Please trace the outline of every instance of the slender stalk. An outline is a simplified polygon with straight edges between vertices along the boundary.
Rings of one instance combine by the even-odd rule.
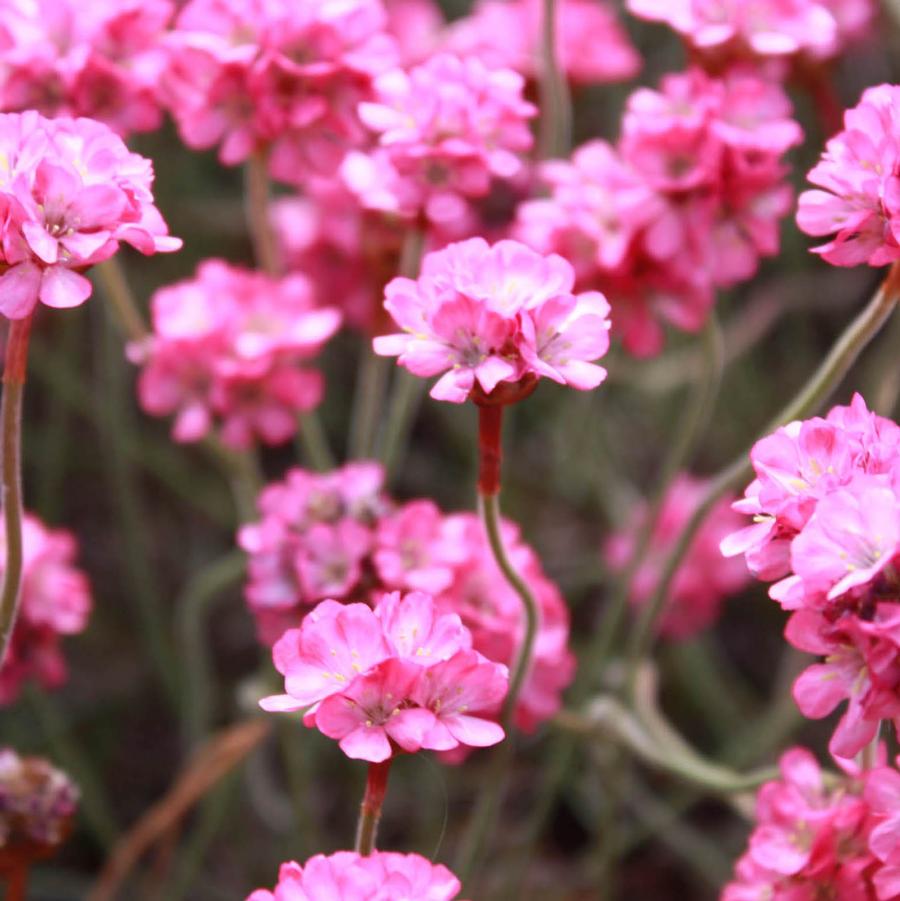
[[[394,362],[387,358],[377,356],[373,353],[370,339],[366,337],[361,350],[353,401],[348,442],[348,455],[352,460],[370,457],[374,450],[376,435],[389,374]]]
[[[571,142],[572,110],[568,84],[560,66],[557,51],[557,0],[542,0],[541,73],[539,89],[541,111],[539,143],[539,151],[541,159],[566,156]]]
[[[112,257],[97,265],[93,270],[99,280],[103,294],[109,303],[118,326],[124,335],[131,341],[139,341],[147,337],[149,332],[142,313],[129,284],[122,265],[117,257]]]
[[[479,424],[479,457],[478,490],[481,498],[494,497],[499,493],[502,455],[502,420],[503,406],[478,406]]]
[[[17,618],[21,589],[23,566],[22,521],[21,432],[22,405],[26,372],[28,345],[32,319],[31,315],[25,318],[11,321],[10,325],[3,378],[3,390],[0,402],[0,427],[2,431],[2,475],[0,473],[6,554],[2,591],[0,595],[0,666],[5,660]]]
[[[281,266],[274,233],[269,216],[270,192],[267,153],[263,150],[257,150],[248,158],[245,168],[245,211],[256,258],[259,266],[268,275],[276,277],[280,274]]]
[[[336,464],[323,427],[320,419],[314,412],[310,411],[301,415],[299,422],[299,438],[304,456],[310,465],[317,470],[323,472],[333,469]]]
[[[10,868],[6,873],[6,891],[4,897],[5,901],[27,901],[28,895],[27,885],[28,881],[29,869],[28,865],[23,862]]]
[[[360,810],[355,847],[356,852],[364,856],[369,856],[374,851],[378,825],[386,792],[391,760],[389,757],[385,762],[369,764],[365,791]]]
[[[800,391],[761,432],[764,436],[786,423],[812,415],[839,385],[862,351],[880,330],[896,307],[900,290],[900,265],[895,263],[869,303],[840,336],[827,356]],[[745,451],[712,480],[665,562],[658,584],[649,602],[645,605],[628,647],[628,668],[631,684],[639,662],[646,652],[655,634],[656,626],[664,608],[675,575],[696,533],[715,504],[726,491],[733,489],[749,477],[751,470],[749,454]]]

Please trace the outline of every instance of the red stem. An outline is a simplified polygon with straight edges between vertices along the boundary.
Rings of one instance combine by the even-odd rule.
[[[368,771],[365,792],[361,806],[357,832],[356,845],[356,852],[367,857],[375,850],[375,840],[382,807],[386,793],[388,778],[391,762],[391,757],[381,763],[370,763]]]
[[[479,468],[478,487],[480,495],[489,496],[498,495],[500,488],[500,476],[502,453],[501,435],[503,405],[479,405]]]
[[[6,875],[6,893],[4,897],[4,901],[27,901],[27,885],[29,869],[27,863],[22,863],[15,866],[8,871]]]

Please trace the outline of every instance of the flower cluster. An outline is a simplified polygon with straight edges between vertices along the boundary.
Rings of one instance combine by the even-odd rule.
[[[179,249],[181,240],[168,236],[166,226],[152,199],[153,169],[149,160],[129,152],[122,139],[103,124],[89,119],[46,119],[35,112],[0,114],[0,269],[0,313],[15,320],[29,315],[39,300],[52,307],[74,307],[84,302],[91,295],[91,284],[81,271],[112,256],[124,241],[145,254]]]
[[[658,317],[686,330],[699,330],[715,300],[715,289],[731,286],[754,275],[760,258],[777,253],[779,220],[789,211],[793,194],[785,179],[784,153],[802,138],[783,90],[748,71],[735,70],[718,80],[696,69],[664,78],[660,91],[640,88],[629,99],[617,147],[596,139],[576,150],[571,160],[546,162],[541,173],[551,189],[551,197],[521,204],[516,236],[544,253],[556,251],[570,259],[578,272],[578,287],[602,289],[612,302],[614,323],[627,348],[636,354],[656,354],[663,343]]]
[[[433,596],[440,614],[457,614],[471,634],[473,647],[490,660],[512,667],[525,633],[520,600],[497,567],[479,519],[471,513],[443,514],[430,500],[416,500],[397,507],[382,492],[383,471],[377,464],[355,463],[325,475],[291,469],[285,481],[268,486],[258,498],[262,521],[242,527],[238,542],[249,555],[249,579],[245,592],[262,640],[270,645],[286,629],[298,623],[311,606],[326,596],[347,602],[374,602],[384,591],[424,591]],[[515,709],[518,727],[532,729],[559,710],[561,694],[573,677],[575,663],[567,647],[569,630],[568,611],[558,589],[547,579],[534,552],[521,541],[517,528],[506,521],[502,527],[503,541],[512,562],[536,595],[540,608],[539,629],[532,662]]]
[[[875,11],[872,0],[713,0],[675,0],[669,3],[658,0],[628,0],[627,7],[634,15],[652,21],[664,22],[684,37],[696,52],[715,61],[739,59],[749,55],[758,59],[778,59],[800,54],[816,59],[825,59],[835,55],[849,42],[860,38],[867,30]]]
[[[799,747],[787,751],[780,760],[781,780],[764,784],[757,797],[756,824],[747,850],[736,865],[735,879],[724,888],[721,901],[754,901],[761,898],[784,899],[829,897],[863,901],[889,901],[898,897],[900,885],[897,870],[875,851],[881,849],[896,862],[898,858],[897,826],[900,813],[900,773],[887,767],[829,783],[811,752]]]
[[[527,121],[536,114],[536,108],[523,98],[524,77],[509,69],[489,69],[478,57],[459,57],[441,52],[408,71],[393,69],[375,79],[375,101],[360,103],[359,113],[366,125],[378,135],[378,145],[371,153],[349,153],[342,168],[343,179],[365,206],[407,216],[422,215],[439,226],[452,228],[467,215],[467,198],[487,195],[493,178],[512,179],[524,169],[521,156],[534,142]]]
[[[815,718],[827,716],[843,699],[850,702],[830,743],[832,754],[849,758],[873,739],[883,719],[900,724],[900,534],[900,426],[869,411],[858,394],[849,407],[837,406],[826,417],[791,423],[756,443],[750,455],[757,476],[734,509],[754,517],[754,523],[726,538],[721,547],[726,555],[744,554],[751,573],[766,581],[779,580],[770,589],[770,596],[792,613],[785,638],[798,649],[827,657],[823,663],[809,667],[796,681],[793,694],[803,714]]]
[[[278,884],[273,891],[260,889],[250,894],[245,901],[315,901],[384,901],[388,898],[421,901],[454,901],[461,888],[459,880],[444,866],[434,864],[419,855],[377,851],[367,856],[342,850],[329,856],[317,855],[301,866],[294,861],[281,865]]]
[[[152,299],[153,335],[129,347],[130,358],[144,365],[138,383],[140,403],[150,415],[176,415],[172,436],[183,442],[200,440],[218,424],[222,440],[233,448],[247,448],[257,440],[273,445],[287,440],[296,432],[298,414],[318,406],[324,391],[320,373],[302,367],[340,327],[340,313],[332,307],[316,308],[310,283],[300,273],[277,279],[211,259],[199,265],[196,277],[159,290]]]
[[[0,109],[6,113],[33,109],[47,116],[84,116],[99,120],[124,137],[132,133],[157,129],[162,118],[158,94],[158,78],[165,64],[162,37],[175,8],[172,0],[4,0],[0,5]]]
[[[299,629],[290,629],[274,644],[273,657],[277,669],[285,676],[285,694],[262,699],[261,706],[268,711],[305,711],[303,723],[338,741],[346,756],[376,763],[385,761],[398,751],[413,752],[423,749],[448,752],[461,746],[484,747],[500,742],[505,733],[493,720],[508,689],[508,670],[472,649],[472,637],[456,613],[439,613],[433,598],[423,592],[385,594],[373,609],[363,603],[345,604],[326,599],[307,615]]]
[[[169,61],[163,77],[163,92],[186,145],[201,150],[219,144],[219,159],[226,165],[238,164],[257,151],[271,151],[270,170],[275,177],[293,184],[302,184],[310,167],[317,171],[334,171],[348,148],[361,143],[366,133],[357,116],[357,104],[370,96],[372,77],[396,64],[396,46],[385,30],[387,16],[379,0],[313,0],[300,4],[287,0],[236,0],[224,4],[214,0],[192,0],[181,9],[169,39]]]
[[[0,753],[0,851],[9,852],[22,845],[45,847],[58,845],[65,839],[77,806],[79,792],[67,776],[43,759],[31,757],[21,757],[10,748],[1,748]]]
[[[444,373],[430,392],[433,398],[461,404],[473,394],[484,400],[493,393],[533,385],[541,376],[583,390],[594,388],[604,380],[606,371],[593,363],[609,349],[609,305],[599,292],[573,293],[575,274],[570,264],[557,254],[542,255],[515,241],[501,241],[491,247],[483,238],[474,238],[426,255],[418,280],[398,276],[386,286],[385,307],[404,332],[375,338],[374,347],[377,354],[399,357],[398,362],[417,376],[428,377]]]
[[[556,6],[555,34],[557,60],[566,77],[575,85],[612,82],[630,79],[639,72],[641,60],[610,5],[592,0],[565,0]],[[541,70],[541,38],[543,26],[543,8],[539,0],[480,0],[470,15],[453,23],[447,34],[446,46],[457,54],[477,56],[490,66],[514,69],[533,81],[537,79]]]
[[[74,537],[68,531],[47,529],[36,517],[26,514],[23,521],[23,578],[19,613],[6,657],[0,670],[0,704],[7,704],[15,700],[24,681],[35,678],[47,689],[60,685],[66,679],[66,668],[60,647],[60,636],[80,633],[85,627],[92,605],[89,585],[86,575],[73,564],[77,549]],[[0,527],[0,547],[5,560],[5,541],[2,524]]]
[[[900,258],[900,181],[896,172],[900,161],[900,87],[884,84],[865,90],[859,104],[844,114],[844,130],[828,141],[822,159],[809,173],[808,180],[822,189],[803,192],[799,199],[797,222],[804,232],[817,237],[835,235],[832,239],[813,249],[833,265],[851,266],[867,263],[873,266],[881,266]]]
[[[722,601],[742,588],[748,580],[746,569],[737,561],[723,558],[719,549],[720,542],[742,524],[740,518],[730,507],[733,498],[724,497],[714,506],[695,536],[674,577],[660,625],[661,634],[674,638],[686,638],[711,625],[718,617]],[[647,551],[631,583],[630,602],[639,606],[648,602],[658,585],[662,568],[671,550],[704,494],[705,482],[682,473],[673,482],[662,503]],[[625,529],[611,536],[605,545],[604,556],[613,571],[621,570],[633,554],[637,537],[649,512],[645,504],[635,511]]]

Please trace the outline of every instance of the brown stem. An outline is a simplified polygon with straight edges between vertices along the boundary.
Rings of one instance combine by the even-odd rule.
[[[6,872],[6,892],[4,896],[5,901],[27,901],[27,886],[29,871],[28,863],[22,862],[16,865]]]
[[[2,592],[0,596],[0,667],[6,657],[16,620],[21,590],[23,563],[22,530],[21,446],[21,416],[29,337],[32,319],[30,315],[23,319],[11,320],[7,345],[3,381],[4,386],[0,403],[0,427],[2,431],[2,447],[0,465],[0,485],[5,533],[6,555]]]
[[[365,791],[360,810],[355,848],[356,852],[364,856],[370,855],[375,849],[375,841],[383,803],[386,794],[391,758],[379,763],[370,763],[368,771]]]
[[[500,475],[502,452],[501,434],[503,405],[479,405],[479,466],[478,489],[480,495],[489,497],[497,495],[500,489]]]

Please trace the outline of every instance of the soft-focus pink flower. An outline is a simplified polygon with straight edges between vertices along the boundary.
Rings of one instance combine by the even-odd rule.
[[[259,889],[250,894],[246,901],[452,901],[457,897],[461,887],[459,880],[444,866],[433,864],[421,855],[374,851],[367,857],[354,852],[342,851],[329,856],[317,855],[301,866],[295,862],[281,864],[278,884],[273,891]]]
[[[809,173],[808,179],[819,188],[801,193],[796,222],[805,233],[819,237],[834,235],[832,239],[812,249],[833,265],[850,266],[866,263],[873,266],[881,266],[900,258],[900,183],[896,171],[900,155],[900,141],[897,137],[900,126],[900,87],[885,84],[865,90],[858,105],[844,114],[844,130],[830,140],[820,161]]]
[[[162,121],[158,92],[159,75],[165,62],[162,38],[175,7],[171,0],[3,0],[0,4],[0,17],[6,38],[0,45],[0,111],[9,112],[33,109],[46,116],[83,116],[101,121],[122,136],[156,129]]]
[[[461,58],[442,52],[408,71],[393,69],[375,79],[375,101],[360,103],[359,114],[367,126],[378,135],[378,148],[369,156],[358,153],[347,158],[343,170],[345,182],[365,206],[407,216],[422,214],[440,226],[464,218],[467,198],[487,195],[493,178],[512,179],[523,170],[522,154],[529,150],[534,140],[527,121],[537,113],[535,107],[523,98],[524,78],[510,69],[488,69],[477,57]]]
[[[130,346],[131,359],[144,365],[138,384],[139,400],[146,411],[154,415],[176,415],[172,436],[179,441],[197,441],[218,424],[223,442],[238,449],[252,446],[257,439],[270,444],[284,443],[296,432],[298,414],[316,408],[324,392],[320,374],[302,367],[336,331],[342,318],[336,308],[315,306],[309,281],[298,273],[278,279],[228,265],[220,260],[207,260],[199,266],[196,277],[159,290],[152,299],[153,333],[146,341]]]
[[[77,549],[74,536],[66,530],[48,530],[36,517],[26,514],[23,523],[23,568],[22,591],[19,613],[5,661],[0,669],[0,704],[8,704],[17,698],[22,682],[35,678],[46,689],[57,687],[65,681],[67,673],[60,645],[61,636],[80,633],[85,628],[92,604],[89,584],[86,575],[73,564]],[[5,538],[0,524],[0,554],[5,559]]]
[[[0,277],[0,313],[14,320],[29,315],[39,300],[49,306],[62,308],[80,305],[91,295],[91,284],[81,271],[112,256],[124,241],[145,254],[179,249],[181,241],[168,235],[166,226],[152,198],[153,169],[149,160],[129,152],[121,138],[104,125],[89,119],[45,119],[35,112],[0,114],[0,262],[5,270]]]
[[[275,178],[301,185],[309,170],[333,172],[348,148],[360,144],[366,134],[357,116],[357,104],[371,95],[372,77],[396,64],[396,47],[385,30],[386,14],[379,0],[317,0],[299,5],[288,0],[239,0],[225,4],[215,0],[191,0],[180,12],[169,40],[169,63],[163,79],[164,95],[185,143],[198,150],[219,145],[219,157],[227,166],[239,163],[258,150],[270,150],[270,169]]]
[[[663,635],[676,638],[688,637],[717,620],[722,600],[742,589],[748,580],[746,569],[739,561],[724,559],[719,550],[720,541],[742,523],[738,514],[730,509],[733,498],[724,497],[712,509],[694,538],[674,578],[659,629]],[[663,502],[647,552],[632,582],[631,602],[640,605],[646,603],[656,589],[664,562],[705,491],[705,482],[682,473],[674,481]],[[626,529],[612,536],[606,543],[604,554],[612,569],[621,570],[633,552],[637,532],[647,516],[647,509],[642,507],[636,511]]]
[[[641,61],[610,5],[586,0],[565,0],[557,5],[555,26],[557,59],[563,72],[574,85],[623,81],[634,77],[640,69]],[[447,35],[446,46],[456,54],[476,56],[489,66],[514,69],[532,80],[538,79],[541,68],[541,44],[543,7],[538,0],[481,0],[470,15],[453,23]]]
[[[385,306],[404,333],[377,337],[373,343],[377,354],[399,357],[398,363],[421,377],[443,374],[430,393],[435,398],[461,404],[475,388],[488,396],[501,382],[517,383],[526,377],[547,377],[583,390],[598,386],[605,376],[605,370],[591,362],[603,356],[608,348],[608,304],[598,292],[573,295],[574,271],[559,255],[543,256],[514,241],[502,241],[490,247],[483,239],[477,238],[455,244],[426,256],[418,280],[399,277],[387,285]]]

